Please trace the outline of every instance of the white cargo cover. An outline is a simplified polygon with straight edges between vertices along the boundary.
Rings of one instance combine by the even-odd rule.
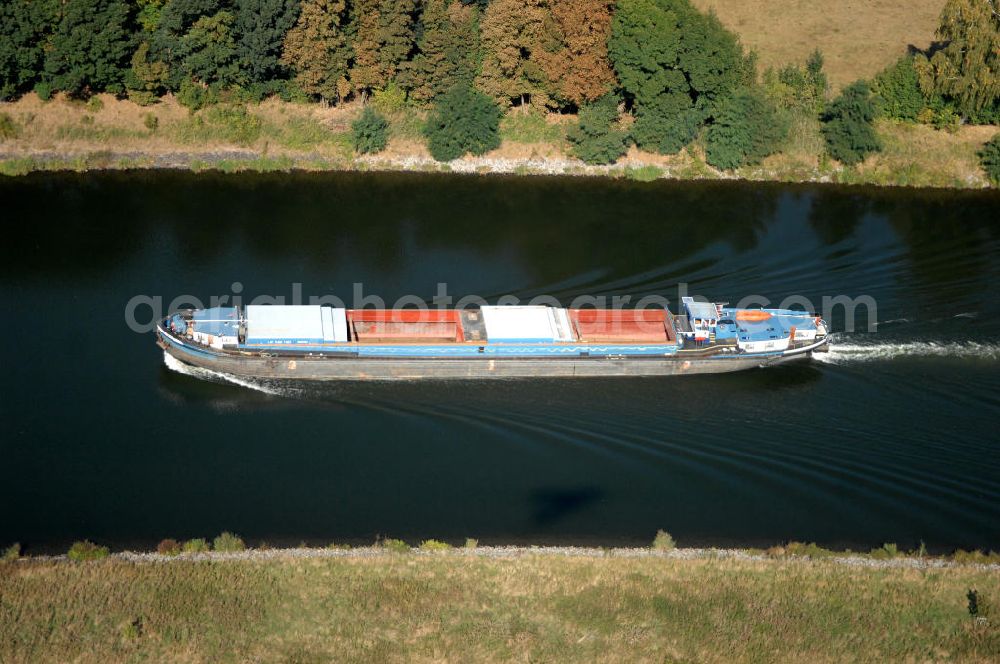
[[[246,309],[247,325],[246,339],[248,344],[322,344],[348,341],[346,309],[318,306],[248,305]]]
[[[485,306],[481,308],[487,337],[490,342],[566,342],[575,340],[566,309],[541,306]]]

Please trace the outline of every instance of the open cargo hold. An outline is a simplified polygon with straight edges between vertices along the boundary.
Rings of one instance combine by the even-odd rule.
[[[579,340],[585,342],[626,343],[671,343],[676,341],[675,332],[665,310],[621,310],[571,309],[569,314]]]
[[[458,311],[452,310],[363,310],[352,310],[347,313],[352,331],[354,340],[363,343],[419,343],[436,342],[455,343],[464,341]]]
[[[347,322],[345,309],[319,306],[249,305],[246,308],[246,340],[247,344],[270,345],[339,343],[348,341]]]

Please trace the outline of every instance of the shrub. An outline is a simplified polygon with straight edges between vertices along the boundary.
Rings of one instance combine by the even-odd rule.
[[[695,139],[704,118],[703,113],[695,109],[674,113],[659,110],[655,107],[644,107],[639,109],[637,118],[631,129],[631,137],[639,148],[667,155],[676,154]]]
[[[352,124],[352,137],[355,151],[361,154],[376,153],[381,152],[387,146],[389,124],[385,117],[371,106],[366,106],[363,112]]]
[[[478,540],[473,538],[467,538],[464,544],[464,548],[469,549],[474,549],[478,547]]]
[[[970,551],[962,550],[958,550],[953,553],[952,558],[955,562],[965,564],[1000,564],[1000,552],[992,551],[988,553],[978,550]]]
[[[898,557],[899,553],[898,548],[896,543],[884,543],[880,548],[872,549],[869,553],[869,555],[877,559],[888,559]]]
[[[389,115],[395,114],[405,109],[407,96],[406,92],[393,81],[389,83],[385,89],[381,90],[377,90],[373,93],[371,103],[379,112]]]
[[[182,546],[183,553],[205,553],[211,550],[205,539],[201,538],[194,538],[196,539],[187,540]]]
[[[747,164],[757,164],[765,157],[778,151],[788,132],[788,124],[771,103],[755,91],[740,91],[722,104],[714,122],[706,132],[706,161],[713,166],[722,169],[734,169]]]
[[[20,543],[14,543],[5,549],[2,556],[2,560],[7,561],[18,560],[21,556],[21,547]]]
[[[420,545],[420,549],[428,551],[434,551],[447,550],[453,548],[450,544],[433,539],[424,540]]]
[[[410,551],[411,547],[404,541],[397,539],[386,539],[382,541],[382,547],[392,552],[399,553],[405,553]]]
[[[875,109],[868,84],[863,81],[857,81],[846,88],[841,95],[828,106],[824,113],[822,130],[830,156],[847,165],[853,165],[861,162],[868,154],[881,151],[881,144],[875,132],[872,122],[875,116]]]
[[[151,113],[146,113],[143,118],[143,122],[146,129],[153,133],[157,130],[159,125],[159,121],[158,116]]]
[[[667,532],[661,529],[657,531],[652,544],[652,549],[659,551],[670,551],[676,549],[676,544],[674,538]]]
[[[157,553],[161,555],[174,556],[181,554],[181,545],[174,539],[167,538],[161,541],[157,546]]]
[[[467,86],[458,86],[443,95],[436,104],[427,121],[424,131],[431,154],[437,161],[450,161],[469,153],[481,155],[500,146],[499,125],[501,113],[494,101],[484,94]]]
[[[572,154],[589,164],[611,164],[618,160],[626,151],[626,134],[615,127],[618,116],[618,99],[610,94],[582,107],[579,113],[578,124],[569,131],[567,137],[572,146]]]
[[[52,86],[50,83],[42,81],[35,84],[34,91],[42,101],[47,101],[51,100],[54,91]]]
[[[879,101],[879,110],[881,115],[888,118],[913,122],[927,104],[923,94],[920,89],[917,73],[913,65],[913,57],[904,56],[878,74],[872,82],[872,88]]]
[[[8,113],[0,113],[0,140],[5,140],[17,138],[20,133],[19,127],[13,119]]]
[[[67,557],[73,561],[78,562],[102,559],[108,557],[109,551],[108,547],[99,546],[87,540],[74,542],[67,553]]]
[[[818,113],[822,110],[827,84],[826,74],[822,71],[824,60],[821,52],[817,50],[807,59],[805,66],[790,64],[777,71],[770,68],[763,75],[763,86],[768,98],[780,108],[799,111],[812,115]]]
[[[213,541],[213,550],[219,552],[239,552],[245,550],[245,545],[242,539],[233,533],[226,531],[217,536]]]
[[[181,83],[175,97],[179,103],[193,112],[200,110],[216,100],[216,96],[212,90],[207,87],[190,80],[186,79]]]
[[[958,131],[962,121],[961,117],[952,106],[947,105],[937,110],[936,110],[931,122],[932,126],[938,130],[943,130],[952,133]]]
[[[970,617],[977,617],[979,613],[979,598],[978,591],[974,589],[970,589],[967,593],[966,597],[968,602],[967,606]]]
[[[87,101],[86,106],[87,109],[92,112],[98,112],[104,108],[104,104],[102,100],[97,96],[93,96]]]

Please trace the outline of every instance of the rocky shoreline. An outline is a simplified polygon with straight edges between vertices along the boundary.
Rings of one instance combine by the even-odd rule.
[[[827,562],[843,566],[883,569],[931,569],[964,568],[988,571],[1000,571],[1000,564],[966,563],[935,557],[900,556],[892,558],[877,558],[862,554],[837,554],[826,556],[789,555],[782,552],[764,552],[740,549],[681,548],[665,551],[648,548],[606,548],[563,546],[482,546],[436,550],[416,548],[401,552],[391,550],[381,546],[345,548],[322,548],[306,547],[263,549],[250,549],[234,552],[205,552],[168,555],[157,553],[127,551],[111,554],[108,558],[135,563],[164,563],[285,560],[306,559],[365,559],[398,556],[432,557],[445,556],[464,558],[513,559],[536,556],[575,558],[599,558],[689,560],[728,560],[744,562]],[[19,561],[69,561],[66,555],[22,557]]]

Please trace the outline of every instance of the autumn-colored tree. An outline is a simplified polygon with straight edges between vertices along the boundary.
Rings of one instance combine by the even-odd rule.
[[[365,94],[371,90],[384,89],[396,76],[402,63],[406,61],[413,51],[416,39],[414,21],[417,0],[356,0],[353,4],[353,19],[356,32],[355,49],[355,58],[350,77],[355,89]]]
[[[945,45],[929,58],[921,54],[914,59],[914,66],[919,76],[921,88],[926,96],[938,94],[952,98],[961,112],[974,120],[993,121],[1000,119],[1000,4],[995,0],[949,0],[944,9],[936,36]]]
[[[608,58],[607,43],[611,31],[613,0],[548,0],[549,19],[546,21],[544,39],[546,47],[537,53],[538,60],[554,90],[554,96],[561,102],[580,106],[585,103],[599,99],[609,91],[616,81]]]
[[[426,0],[422,16],[423,32],[418,44],[418,53],[408,66],[405,87],[409,88],[411,98],[417,101],[430,101],[458,85],[469,86],[472,82],[479,67],[479,56],[478,7],[467,5],[457,0]]]
[[[491,0],[484,14],[481,24],[481,38],[483,57],[481,71],[476,80],[476,86],[506,108],[515,102],[522,105],[531,101],[545,106],[551,102],[549,83],[542,67],[538,60],[538,55],[543,49],[542,41],[547,17],[544,0]]]
[[[281,63],[293,70],[296,83],[305,92],[327,101],[342,100],[351,93],[351,87],[348,78],[351,49],[347,31],[347,8],[345,0],[304,0],[297,23],[285,37]]]

